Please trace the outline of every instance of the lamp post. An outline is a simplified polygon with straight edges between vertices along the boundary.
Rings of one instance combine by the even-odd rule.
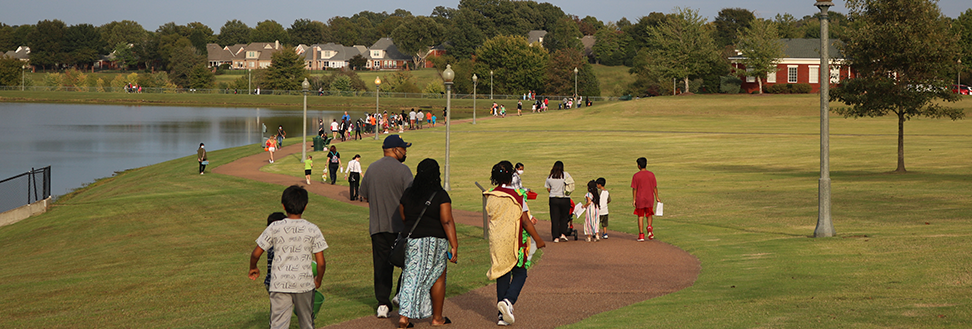
[[[374,118],[375,122],[374,128],[375,140],[379,140],[378,133],[378,125],[379,123],[377,118],[379,111],[379,94],[381,82],[380,77],[376,77],[375,81],[374,82],[376,86],[376,110]]]
[[[575,76],[575,82],[573,100],[573,106],[571,107],[576,107],[577,97],[577,84],[578,70],[576,66],[573,71]]]
[[[26,64],[22,65],[22,91],[26,90],[25,89],[25,76]]]
[[[446,136],[445,153],[444,188],[447,192],[451,190],[450,183],[450,153],[451,131],[451,120],[446,120]],[[451,65],[447,65],[446,69],[443,71],[442,76],[446,89],[446,98],[447,102],[446,111],[446,117],[451,119],[451,93],[453,82],[455,75],[454,71],[451,69]]]
[[[476,125],[476,90],[477,86],[478,78],[475,73],[474,75],[473,73],[472,80],[474,83],[474,98],[473,115],[473,119],[472,123]]]
[[[251,70],[249,69],[247,69],[248,77],[248,94],[252,94],[251,76]]]
[[[821,37],[820,56],[820,70],[822,74],[819,74],[820,96],[820,176],[818,186],[818,220],[814,233],[814,237],[833,237],[835,233],[831,218],[831,188],[831,181],[829,173],[829,88],[830,79],[829,54],[828,9],[835,4],[830,1],[817,1],[814,5],[820,9],[820,33]]]
[[[302,88],[303,96],[303,113],[302,136],[302,151],[301,162],[303,162],[307,159],[306,150],[307,124],[307,96],[308,90],[310,85],[306,77],[301,84]]]
[[[961,59],[958,59],[957,63],[958,63],[957,83],[958,87],[959,86],[958,88],[961,88],[961,73],[962,69],[961,65],[962,63]],[[959,94],[961,95],[961,90],[959,90]]]
[[[490,98],[492,101],[493,97],[493,77],[494,73],[492,69],[490,72]]]

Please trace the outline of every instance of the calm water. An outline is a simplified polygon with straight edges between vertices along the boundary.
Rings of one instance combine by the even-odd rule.
[[[62,195],[97,179],[110,176],[117,171],[145,166],[195,154],[199,144],[204,142],[208,151],[263,142],[262,125],[266,125],[269,134],[275,132],[278,125],[282,125],[290,137],[288,146],[300,137],[302,116],[301,109],[279,110],[273,109],[146,106],[0,103],[0,131],[3,136],[0,146],[0,180],[37,168],[52,166],[52,194]],[[343,111],[325,111],[308,109],[308,134],[312,136],[317,133],[317,121],[322,118],[327,123],[343,114]],[[197,170],[195,160],[187,163],[187,172]],[[363,112],[350,113],[355,118],[363,116]]]

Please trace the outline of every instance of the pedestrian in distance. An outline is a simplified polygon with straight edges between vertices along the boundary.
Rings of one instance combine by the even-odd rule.
[[[592,180],[587,183],[587,192],[585,195],[585,201],[584,205],[585,211],[585,220],[584,229],[587,242],[596,241],[600,241],[599,232],[599,220],[600,194],[595,180]]]
[[[257,263],[265,250],[274,249],[274,256],[269,287],[269,297],[271,305],[270,328],[289,328],[292,313],[296,313],[301,329],[314,329],[313,311],[314,291],[321,286],[326,267],[323,252],[328,246],[318,226],[302,218],[308,202],[308,194],[304,188],[294,185],[285,189],[281,197],[281,202],[288,218],[271,223],[256,240],[257,245],[251,254],[249,265],[248,278],[255,281],[260,275]],[[312,261],[316,261],[317,275],[313,275]]]
[[[573,191],[573,180],[569,174],[564,171],[564,163],[556,160],[545,182],[544,186],[547,190],[549,194],[549,203],[551,223],[551,231],[553,242],[567,242],[568,226],[569,218],[571,214],[571,201],[568,194]],[[568,192],[568,184],[570,187]]]
[[[337,174],[342,165],[340,154],[337,150],[335,145],[331,145],[329,151],[327,155],[328,161],[328,169],[330,173],[330,184],[333,185],[336,183]]]
[[[652,220],[654,213],[653,207],[655,202],[660,202],[658,194],[656,178],[654,174],[646,169],[647,161],[646,157],[640,157],[636,161],[639,171],[633,175],[631,184],[634,210],[634,213],[638,218],[639,235],[637,241],[641,242],[645,241],[645,231],[644,222],[647,217],[647,236],[649,240],[654,239]]]
[[[606,182],[605,178],[601,177],[596,180],[597,186],[600,192],[599,221],[601,228],[602,239],[608,239],[608,235],[606,231],[609,223],[609,204],[611,201],[611,197],[609,191],[605,188]]]
[[[349,181],[349,196],[350,200],[354,201],[359,199],[359,185],[360,187],[362,169],[360,164],[360,160],[361,156],[357,153],[350,162],[349,160],[345,178]]]
[[[197,160],[199,164],[199,174],[202,175],[204,174],[205,168],[208,163],[207,153],[205,149],[204,143],[200,143],[200,144],[197,150]]]
[[[274,152],[276,151],[277,147],[277,140],[276,136],[277,135],[269,137],[265,143],[265,150],[268,151],[269,157],[269,163],[274,163]]]
[[[308,155],[304,162],[304,168],[305,178],[306,184],[310,185],[311,184],[310,179],[313,167],[313,160],[312,156]]]
[[[283,147],[283,141],[286,137],[286,132],[282,126],[283,125],[279,125],[278,128],[278,132],[276,136],[277,140],[277,149]]]

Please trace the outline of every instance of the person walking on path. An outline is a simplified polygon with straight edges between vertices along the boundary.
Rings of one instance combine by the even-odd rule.
[[[286,137],[286,132],[282,126],[283,125],[279,125],[278,128],[278,132],[276,136],[277,141],[277,145],[276,146],[278,149],[282,147],[284,138]]]
[[[652,172],[646,169],[647,161],[646,157],[640,157],[636,161],[639,171],[633,175],[631,184],[634,210],[634,215],[638,216],[638,221],[639,235],[637,241],[642,242],[645,240],[644,220],[647,216],[647,236],[649,240],[654,239],[652,220],[654,214],[653,207],[655,202],[660,202],[658,195],[657,184],[655,176]]]
[[[599,241],[599,216],[600,198],[596,180],[592,180],[587,183],[587,192],[585,195],[585,222],[584,229],[587,242],[591,242],[593,237],[593,241]]]
[[[573,181],[569,174],[564,171],[564,163],[556,160],[545,182],[544,186],[549,193],[549,203],[551,222],[551,234],[554,243],[567,241],[568,226],[569,217],[571,213],[571,201],[567,194],[567,186],[568,178],[572,183]]]
[[[361,197],[369,203],[369,231],[371,236],[374,272],[374,286],[375,296],[378,302],[377,317],[382,318],[388,318],[392,304],[390,299],[394,266],[389,263],[388,259],[397,234],[403,230],[404,226],[398,207],[405,189],[411,184],[413,178],[410,169],[402,163],[406,160],[407,149],[412,144],[404,142],[399,135],[390,135],[384,139],[382,147],[384,156],[371,164],[368,173],[363,177],[360,189]]]
[[[312,156],[308,155],[304,162],[304,167],[305,178],[306,184],[310,185],[311,184],[310,179],[311,173],[312,175],[313,163]]]
[[[527,279],[527,269],[532,265],[528,256],[530,254],[531,238],[536,244],[536,248],[544,248],[545,244],[538,234],[522,196],[510,186],[513,174],[513,165],[508,161],[501,161],[492,167],[490,181],[497,187],[483,193],[486,197],[486,211],[488,219],[489,250],[492,264],[486,274],[490,280],[496,280],[498,320],[497,324],[503,326],[514,324],[513,308]]]
[[[335,140],[338,138],[338,134],[340,130],[340,126],[337,121],[336,119],[332,119],[332,123],[330,125],[330,129],[332,133],[332,139]]]
[[[199,147],[197,150],[197,160],[199,164],[199,174],[202,175],[204,174],[205,168],[208,163],[207,153],[205,149],[204,143],[200,143]]]
[[[360,155],[356,154],[351,161],[349,161],[346,173],[346,177],[349,183],[349,196],[350,200],[358,200],[359,188],[361,179],[361,175],[362,171],[360,163]]]
[[[608,239],[608,235],[606,231],[608,226],[609,216],[609,207],[608,205],[611,201],[610,193],[605,187],[606,182],[605,178],[597,178],[596,183],[600,193],[599,196],[600,201],[599,210],[599,222],[601,226],[602,239]]]
[[[415,130],[416,118],[417,115],[413,107],[409,113],[409,130]]]
[[[273,273],[270,283],[269,294],[271,305],[271,328],[290,328],[291,312],[296,312],[301,329],[314,329],[313,309],[314,291],[320,287],[326,268],[323,252],[328,246],[318,226],[301,218],[308,202],[308,193],[304,188],[294,185],[286,188],[281,197],[281,202],[287,214],[287,218],[270,224],[256,240],[257,245],[251,254],[249,265],[248,278],[252,280],[258,279],[261,274],[256,264],[266,249],[274,248]],[[317,276],[312,275],[312,259],[317,261]]]
[[[340,154],[337,150],[335,145],[331,145],[329,151],[327,155],[328,161],[328,169],[330,172],[330,184],[333,185],[336,183],[337,174],[342,165]]]
[[[404,225],[407,230],[414,226],[415,228],[407,242],[405,264],[402,276],[402,286],[400,294],[399,328],[407,328],[411,319],[420,319],[432,316],[432,326],[451,324],[451,319],[442,316],[445,297],[447,260],[456,263],[458,259],[458,242],[452,212],[451,199],[448,193],[442,188],[438,163],[433,159],[424,159],[417,167],[412,186],[405,191],[401,199],[399,207],[400,216],[404,219]]]
[[[269,163],[274,163],[274,152],[276,151],[277,147],[277,135],[276,135],[267,139],[266,144],[265,143],[267,152],[268,150],[269,156]]]

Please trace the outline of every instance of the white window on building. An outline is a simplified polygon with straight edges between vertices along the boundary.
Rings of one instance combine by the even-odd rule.
[[[776,83],[776,72],[769,72],[767,75],[766,79],[766,83]]]
[[[753,71],[752,68],[746,68],[747,73],[746,82],[751,83],[757,82],[754,76],[752,76],[751,72]]]
[[[372,53],[372,57],[378,58],[382,57],[381,55],[381,51],[379,50],[374,50],[370,53]]]
[[[809,83],[812,84],[818,84],[820,79],[819,76],[819,65],[810,65],[809,68]]]
[[[259,56],[257,51],[247,51],[246,56],[246,58],[250,59],[251,58],[256,58]]]
[[[255,62],[249,62],[249,67],[253,68],[255,66]]]
[[[798,67],[796,66],[788,66],[788,75],[787,82],[790,83],[797,83],[798,81]]]

